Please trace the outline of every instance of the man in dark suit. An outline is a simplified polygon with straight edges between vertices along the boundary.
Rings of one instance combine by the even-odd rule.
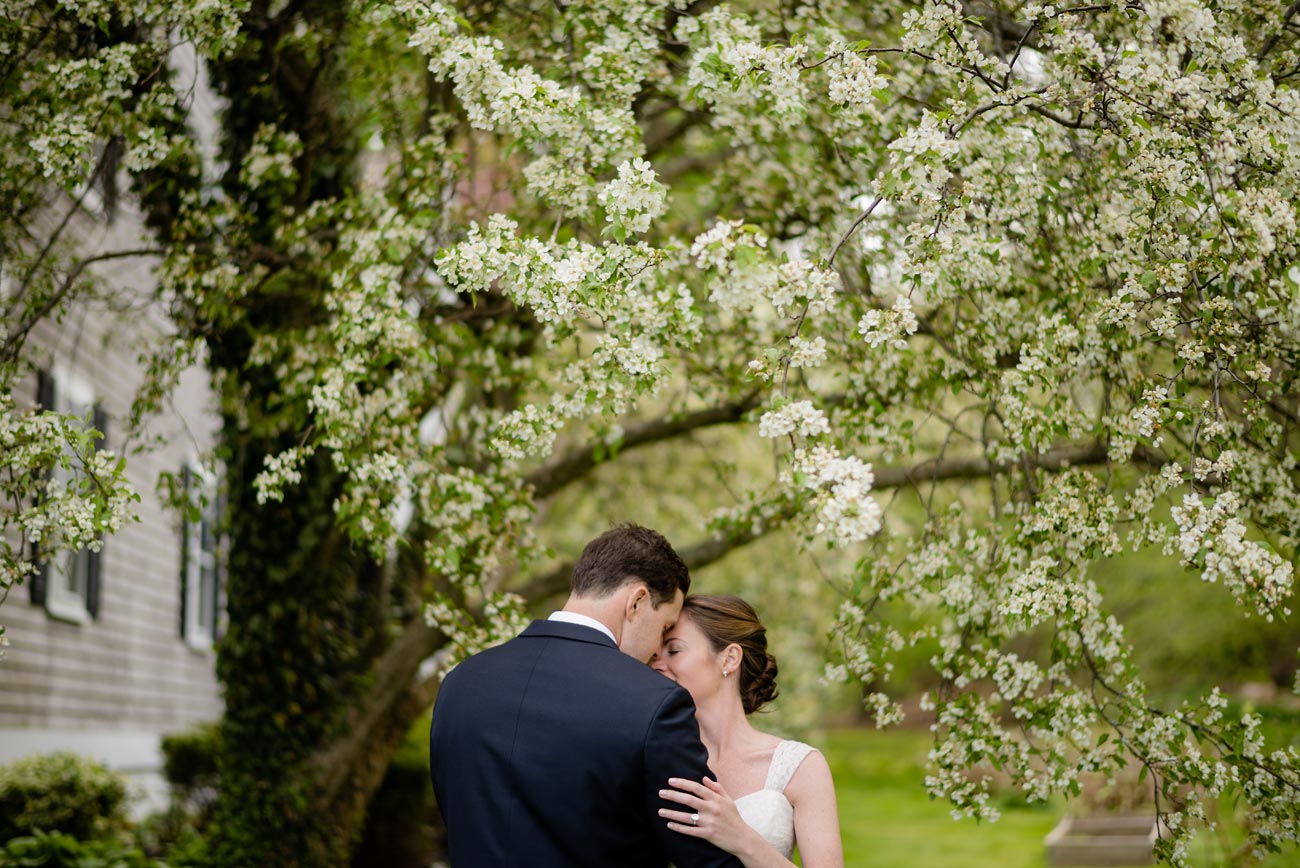
[[[678,617],[690,581],[687,567],[661,534],[632,524],[610,530],[587,545],[574,570],[570,596],[563,610],[534,623],[517,638],[465,660],[448,675],[440,689],[432,719],[430,760],[434,789],[448,830],[451,868],[662,868],[669,860],[678,868],[741,868],[740,862],[703,840],[669,831],[657,810],[677,807],[657,796],[671,776],[700,780],[710,773],[689,693],[646,665]]]

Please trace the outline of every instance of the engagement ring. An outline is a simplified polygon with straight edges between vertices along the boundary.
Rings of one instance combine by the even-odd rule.
[[[692,826],[697,826],[699,821],[699,817],[700,817],[699,813],[692,813],[690,818]]]

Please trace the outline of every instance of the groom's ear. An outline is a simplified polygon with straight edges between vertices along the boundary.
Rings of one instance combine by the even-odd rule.
[[[636,584],[626,598],[625,607],[625,618],[631,620],[640,608],[650,604],[650,595],[647,586],[643,584]]]

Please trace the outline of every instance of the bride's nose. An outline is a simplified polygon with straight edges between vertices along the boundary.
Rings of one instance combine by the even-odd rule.
[[[656,652],[652,657],[650,661],[651,668],[662,674],[666,674],[667,668],[662,655],[660,652]]]

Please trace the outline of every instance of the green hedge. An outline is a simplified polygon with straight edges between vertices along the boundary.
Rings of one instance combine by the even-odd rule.
[[[126,806],[127,786],[124,778],[96,761],[67,752],[28,757],[0,767],[0,842],[31,836],[38,831],[59,832],[77,839],[90,839],[111,837],[124,831],[127,825]]]

